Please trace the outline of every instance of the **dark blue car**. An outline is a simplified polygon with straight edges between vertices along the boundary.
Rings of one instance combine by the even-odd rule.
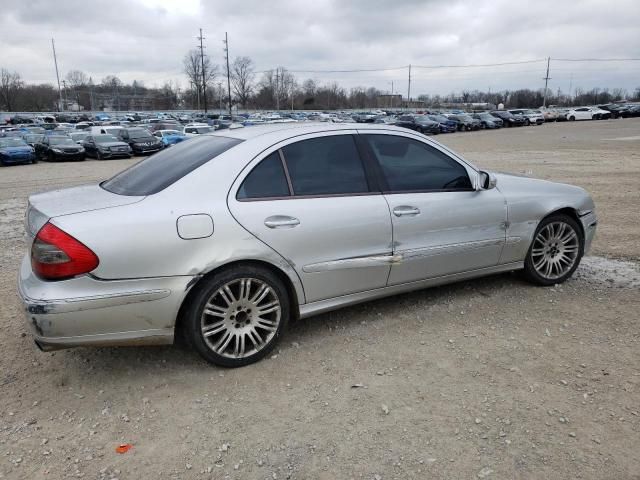
[[[5,137],[0,139],[0,165],[5,166],[13,164],[32,163],[36,163],[35,149],[19,138],[13,137]]]
[[[451,133],[457,131],[457,122],[454,121],[442,115],[432,114],[428,114],[428,118],[440,124],[441,133]]]

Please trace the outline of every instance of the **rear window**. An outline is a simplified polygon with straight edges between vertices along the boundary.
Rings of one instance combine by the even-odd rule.
[[[188,141],[179,143],[169,149],[161,151],[147,158],[127,169],[101,184],[103,189],[116,194],[131,196],[144,196],[154,194],[164,189],[197,168],[229,149],[242,142],[242,140],[218,136],[203,136],[194,138]]]

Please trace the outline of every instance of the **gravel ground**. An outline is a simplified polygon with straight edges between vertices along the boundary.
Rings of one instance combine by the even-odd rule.
[[[94,181],[108,177],[132,162],[125,160],[11,167],[0,170],[0,351],[0,478],[174,479],[400,479],[527,478],[640,479],[640,331],[637,312],[640,308],[640,188],[640,118],[526,127],[500,131],[441,135],[436,138],[482,167],[574,183],[589,189],[596,201],[600,223],[593,250],[572,280],[553,288],[535,288],[511,273],[407,294],[322,315],[293,325],[274,356],[248,368],[225,370],[209,366],[192,353],[178,347],[87,349],[42,353],[33,347],[15,291],[15,272],[24,249],[22,218],[26,197],[33,192]],[[127,442],[134,447],[124,454],[115,453],[116,447]]]

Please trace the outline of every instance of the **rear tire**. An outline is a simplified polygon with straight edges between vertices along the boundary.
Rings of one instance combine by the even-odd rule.
[[[278,277],[271,271],[265,268],[249,265],[241,265],[223,270],[209,278],[203,280],[189,300],[183,319],[186,337],[189,344],[208,362],[223,367],[240,367],[256,362],[269,354],[277,344],[288,323],[290,312],[289,298],[286,288]]]
[[[567,119],[570,121],[575,121],[575,116],[571,116]]]
[[[584,237],[581,229],[576,220],[565,214],[554,214],[547,217],[540,222],[536,230],[525,260],[524,276],[529,281],[538,285],[547,286],[562,283],[572,276],[579,264],[584,252]]]

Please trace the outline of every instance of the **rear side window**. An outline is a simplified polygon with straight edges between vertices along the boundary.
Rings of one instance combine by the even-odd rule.
[[[389,135],[364,135],[368,141],[380,166],[390,192],[432,191],[451,190],[471,190],[472,186],[466,170],[461,164],[442,152],[421,142],[404,137]]]
[[[278,197],[284,197],[290,195],[288,184],[280,157],[277,151],[268,156],[258,164],[244,180],[237,194],[237,199],[248,199]]]
[[[288,145],[282,149],[295,195],[325,195],[363,193],[369,190],[363,165],[352,135],[335,135],[305,140]]]
[[[179,143],[169,149],[161,151],[147,158],[127,169],[101,184],[101,187],[110,192],[117,194],[131,196],[143,196],[155,194],[167,187],[210,160],[242,142],[241,140],[226,137],[208,136],[203,136]]]

